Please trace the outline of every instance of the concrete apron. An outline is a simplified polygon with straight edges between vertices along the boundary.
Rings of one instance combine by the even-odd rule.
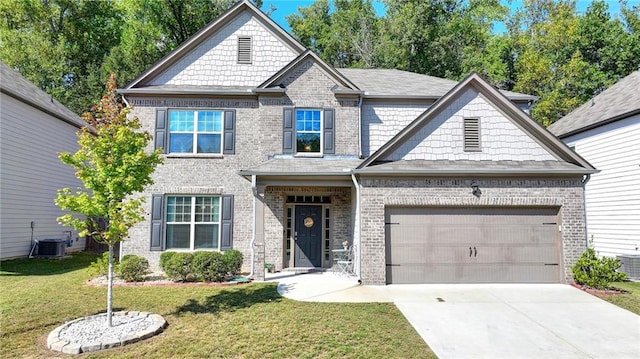
[[[640,358],[640,317],[634,314],[567,285],[555,284],[489,284],[360,286],[355,278],[340,277],[327,272],[292,276],[271,276],[267,279],[279,282],[278,292],[288,298],[303,301],[332,302],[394,302],[410,323],[440,359],[459,358]]]

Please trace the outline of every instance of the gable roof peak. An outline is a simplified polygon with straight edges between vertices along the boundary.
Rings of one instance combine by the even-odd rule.
[[[312,59],[321,69],[324,72],[329,76],[348,89],[359,91],[358,87],[344,75],[322,59],[314,52],[308,49],[296,58],[260,85],[258,87],[260,90],[282,84],[279,83],[284,79],[301,64],[310,59]]]
[[[570,149],[556,137],[531,118],[514,104],[501,92],[485,80],[477,73],[473,72],[462,80],[452,89],[431,106],[363,162],[357,169],[362,169],[385,158],[407,141],[418,131],[445,109],[454,101],[470,88],[474,89],[484,96],[487,100],[502,111],[506,117],[515,122],[549,151],[562,160],[583,167],[586,172],[595,170],[592,165]]]
[[[297,53],[303,53],[306,49],[301,43],[258,8],[250,0],[238,0],[236,3],[177,47],[158,61],[135,79],[123,88],[130,89],[143,84],[175,63],[180,59],[215,33],[224,26],[245,12],[249,12],[254,17],[267,26],[275,35],[280,37],[284,43]]]

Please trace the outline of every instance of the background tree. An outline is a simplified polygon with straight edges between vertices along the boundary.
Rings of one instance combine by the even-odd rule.
[[[77,189],[74,194],[70,188],[59,189],[55,203],[63,210],[72,212],[58,218],[62,225],[73,226],[81,235],[88,235],[98,242],[107,244],[109,248],[108,288],[107,299],[107,325],[112,327],[113,246],[126,238],[131,227],[144,219],[142,205],[145,198],[133,196],[152,183],[151,175],[162,160],[158,151],[146,154],[145,149],[151,138],[150,133],[140,131],[141,125],[136,117],[129,117],[130,108],[124,107],[117,96],[115,76],[111,75],[107,84],[106,93],[92,113],[85,113],[84,118],[91,127],[85,127],[78,133],[80,149],[74,154],[62,152],[59,156],[62,162],[74,168],[77,176],[84,185],[84,189]],[[99,220],[104,220],[107,226],[100,226]]]

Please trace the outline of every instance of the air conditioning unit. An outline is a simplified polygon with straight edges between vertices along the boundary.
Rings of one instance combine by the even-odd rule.
[[[37,253],[38,257],[51,258],[56,258],[65,256],[65,251],[67,244],[64,239],[44,239],[38,241],[37,248]]]
[[[620,270],[625,273],[626,273],[629,278],[634,279],[640,279],[640,255],[623,254],[616,257],[621,261],[621,265]]]

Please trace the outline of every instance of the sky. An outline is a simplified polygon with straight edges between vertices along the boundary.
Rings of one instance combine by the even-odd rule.
[[[276,9],[271,15],[271,18],[287,31],[291,30],[286,20],[286,16],[293,13],[297,13],[297,9],[300,7],[308,7],[316,1],[313,0],[263,0],[263,10],[268,10],[273,3]],[[510,7],[512,12],[521,7],[522,5],[522,0],[515,0],[509,1],[505,0],[501,0],[502,3]],[[614,15],[619,13],[619,5],[618,0],[606,0],[609,6],[609,12]],[[374,7],[378,15],[381,16],[385,13],[385,7],[383,1],[373,1]],[[577,0],[577,8],[579,12],[584,12],[592,1],[590,0]],[[496,24],[495,29],[496,32],[504,32],[504,25]],[[628,7],[640,3],[640,0],[627,0]]]

